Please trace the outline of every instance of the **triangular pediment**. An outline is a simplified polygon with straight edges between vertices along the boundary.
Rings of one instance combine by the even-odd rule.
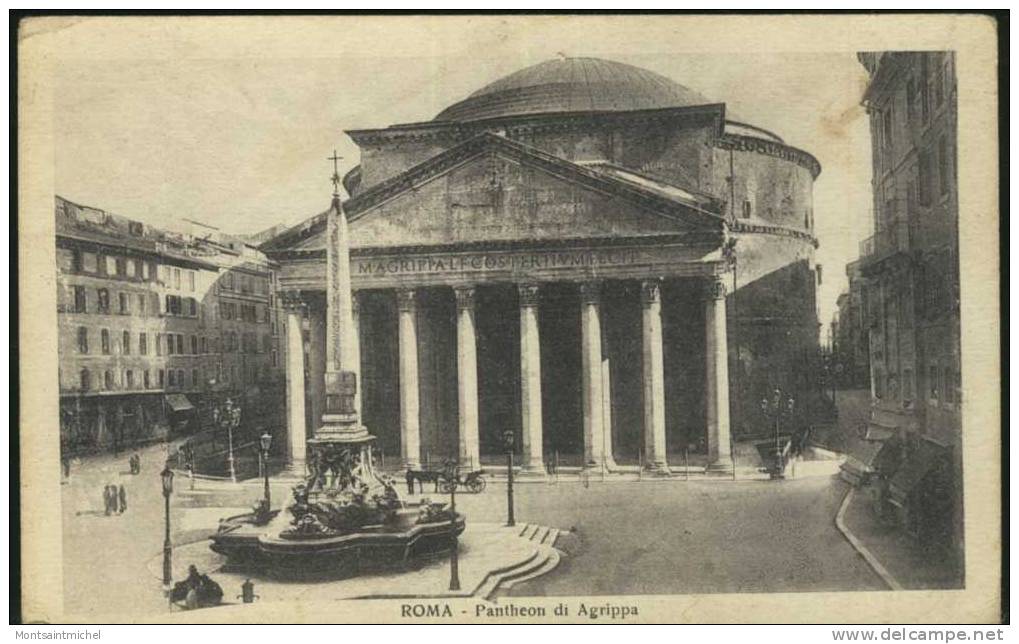
[[[398,247],[585,238],[633,237],[717,230],[722,226],[721,218],[704,211],[691,194],[687,201],[682,190],[656,190],[654,185],[620,179],[625,173],[604,171],[572,163],[493,135],[485,135],[448,151],[346,202],[352,248]],[[277,239],[276,249],[313,250],[325,247],[318,221],[311,220],[298,240]]]

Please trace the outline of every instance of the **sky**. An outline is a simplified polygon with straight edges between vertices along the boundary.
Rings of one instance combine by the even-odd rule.
[[[866,115],[860,104],[867,77],[854,52],[749,51],[760,45],[744,43],[721,51],[704,30],[684,21],[586,22],[531,21],[525,27],[508,20],[435,17],[414,20],[327,18],[251,22],[197,19],[68,21],[58,34],[65,46],[55,63],[56,193],[70,200],[158,226],[186,217],[232,232],[256,232],[278,223],[295,224],[329,206],[332,149],[342,154],[341,173],[357,164],[358,150],[343,131],[430,120],[442,109],[506,74],[560,55],[603,57],[656,71],[726,106],[728,112],[775,133],[818,158],[823,170],[814,187],[815,229],[820,242],[816,260],[825,268],[817,302],[822,323],[830,322],[838,293],[846,287],[845,264],[858,256],[858,244],[871,230],[870,141]]]

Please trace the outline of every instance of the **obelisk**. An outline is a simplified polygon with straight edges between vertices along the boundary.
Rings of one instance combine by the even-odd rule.
[[[334,154],[333,194],[331,206],[326,215],[326,252],[327,256],[326,293],[326,339],[325,408],[321,426],[316,433],[316,439],[336,438],[346,443],[369,438],[366,429],[361,426],[354,400],[358,385],[359,366],[353,360],[359,353],[353,345],[357,338],[353,326],[353,299],[351,286],[348,224],[339,194],[338,156]]]

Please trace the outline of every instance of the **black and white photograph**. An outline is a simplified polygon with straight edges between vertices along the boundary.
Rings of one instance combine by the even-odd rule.
[[[967,71],[996,65],[995,23],[973,16],[800,16],[657,16],[151,16],[30,17],[19,24],[22,161],[44,169],[21,181],[19,252],[39,269],[21,272],[21,385],[32,393],[34,426],[21,422],[21,460],[22,486],[22,534],[43,534],[60,558],[23,554],[46,571],[23,584],[25,618],[60,623],[446,622],[450,623],[843,622],[895,623],[1000,621],[1000,431],[997,346],[964,339],[970,331],[997,343],[997,154],[963,156],[968,135],[997,148],[978,123],[996,119],[996,78]],[[667,605],[707,597],[688,613]],[[792,46],[779,35],[797,32],[808,41]]]

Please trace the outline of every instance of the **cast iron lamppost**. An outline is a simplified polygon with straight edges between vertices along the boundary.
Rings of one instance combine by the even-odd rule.
[[[222,407],[216,407],[213,411],[213,418],[217,425],[226,425],[228,436],[228,465],[230,478],[232,482],[236,482],[236,477],[232,438],[233,430],[240,424],[240,408],[233,403],[232,399],[227,398]]]
[[[461,589],[459,576],[458,561],[458,537],[456,533],[456,521],[457,517],[455,501],[455,492],[459,482],[458,477],[458,471],[457,462],[450,460],[445,463],[444,474],[445,479],[450,491],[450,515],[451,537],[450,564],[450,576],[449,591],[457,591]]]
[[[272,441],[272,437],[267,431],[260,436],[260,443],[262,454],[262,461],[264,477],[264,500],[265,510],[267,515],[271,508],[271,500],[269,478],[269,470],[268,463],[269,453]]]
[[[507,456],[507,475],[508,479],[507,488],[508,517],[506,525],[510,527],[515,526],[513,492],[513,466],[514,468],[513,459],[514,442],[515,436],[513,430],[506,430],[503,435]]]
[[[785,416],[791,416],[795,407],[795,401],[791,396],[783,399],[784,395],[781,389],[776,388],[770,399],[764,397],[761,401],[761,409],[764,415],[772,420],[774,431],[774,460],[770,474],[772,479],[778,479],[783,478],[784,468],[784,459],[780,439],[780,420]]]
[[[164,589],[169,597],[171,590],[172,575],[171,570],[171,561],[172,551],[170,533],[170,498],[173,488],[173,478],[174,474],[167,463],[161,473],[162,492],[164,497],[165,509],[165,532],[163,550],[163,581]]]

